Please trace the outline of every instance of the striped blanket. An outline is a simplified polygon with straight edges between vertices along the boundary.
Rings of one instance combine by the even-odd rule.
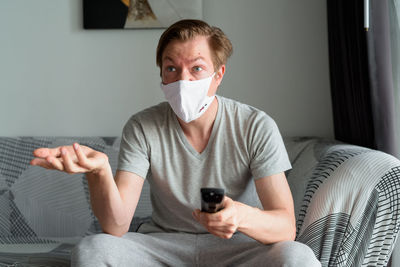
[[[288,174],[288,180],[295,198],[297,221],[297,240],[306,244],[311,247],[323,266],[386,266],[395,242],[400,225],[399,216],[400,201],[399,197],[400,189],[400,161],[392,156],[378,151],[356,146],[337,143],[332,143],[317,139],[294,138],[285,141],[294,168]]]

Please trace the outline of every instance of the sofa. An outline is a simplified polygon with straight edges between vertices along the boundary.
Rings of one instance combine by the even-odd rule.
[[[286,173],[294,199],[297,228],[296,240],[308,245],[324,266],[386,266],[394,247],[400,224],[399,220],[400,198],[400,160],[382,152],[366,148],[314,137],[288,137],[284,140],[293,168]],[[69,266],[71,250],[78,241],[85,236],[101,232],[101,228],[91,210],[87,182],[83,174],[70,175],[56,171],[51,171],[29,165],[33,150],[39,147],[55,147],[79,142],[107,154],[114,173],[116,168],[120,141],[119,137],[0,137],[0,266]],[[150,219],[152,209],[151,207],[149,186],[146,181],[129,231],[134,231],[143,223]]]

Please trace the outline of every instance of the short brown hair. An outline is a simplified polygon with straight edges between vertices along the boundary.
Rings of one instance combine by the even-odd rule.
[[[162,69],[162,56],[165,49],[170,42],[174,40],[185,41],[195,38],[197,36],[204,36],[208,37],[209,44],[211,51],[213,64],[216,71],[221,65],[226,64],[227,60],[232,55],[232,45],[230,41],[220,28],[208,25],[206,22],[199,20],[191,20],[187,19],[185,20],[181,20],[173,24],[167,29],[164,32],[161,36],[157,47],[156,64]]]

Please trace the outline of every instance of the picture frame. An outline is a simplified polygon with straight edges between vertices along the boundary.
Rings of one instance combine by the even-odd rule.
[[[175,22],[182,19],[202,19],[202,0],[83,0],[84,29],[139,29],[166,28]]]

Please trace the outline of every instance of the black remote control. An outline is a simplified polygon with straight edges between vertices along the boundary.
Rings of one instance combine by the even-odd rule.
[[[201,188],[201,211],[203,212],[214,213],[222,209],[223,208],[222,203],[222,201],[224,197],[224,189],[220,188]]]

